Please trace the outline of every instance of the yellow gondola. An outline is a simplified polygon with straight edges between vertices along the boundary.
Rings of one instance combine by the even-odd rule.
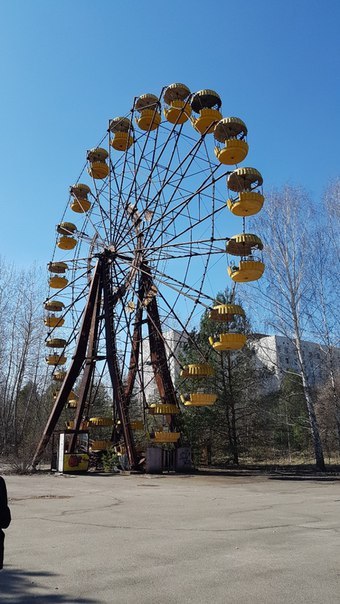
[[[140,114],[136,119],[136,122],[141,130],[150,131],[154,130],[158,128],[161,122],[160,108],[159,101],[158,97],[152,94],[148,93],[140,96],[137,100],[135,106],[136,111]]]
[[[237,192],[250,191],[255,188],[262,186],[263,182],[262,176],[258,170],[254,168],[250,167],[243,167],[235,170],[228,176],[227,181],[227,187],[231,190]]]
[[[59,338],[51,338],[46,341],[46,346],[52,348],[65,348],[67,342],[65,339]]]
[[[56,328],[61,327],[63,326],[65,322],[64,318],[55,316],[53,315],[48,315],[48,316],[44,318],[44,322],[45,326],[52,328]]]
[[[109,130],[113,134],[113,138],[110,141],[111,146],[115,149],[121,151],[125,151],[131,147],[134,143],[133,134],[133,127],[131,122],[128,118],[124,117],[116,117],[110,121]]]
[[[259,171],[254,168],[238,168],[227,177],[227,186],[231,191],[235,191],[239,194],[235,199],[229,198],[227,204],[230,211],[237,216],[252,216],[260,211],[263,205],[264,197],[260,191],[253,190],[263,185],[263,178]]]
[[[178,432],[165,432],[161,431],[159,432],[154,432],[154,434],[151,438],[152,441],[156,443],[176,443],[180,438],[181,434]]]
[[[48,365],[59,366],[59,365],[63,365],[66,363],[67,359],[68,358],[62,355],[52,354],[45,357],[45,359]]]
[[[68,280],[66,277],[62,277],[57,275],[53,275],[49,280],[49,286],[54,289],[62,289],[68,285]]]
[[[247,132],[247,128],[244,122],[240,118],[232,117],[226,117],[219,121],[214,128],[214,136],[215,140],[221,143],[224,143],[224,147],[216,146],[215,147],[214,151],[217,158],[222,164],[230,165],[237,164],[244,160],[247,155],[249,147],[245,139]]]
[[[72,390],[71,391],[67,400],[67,406],[70,408],[77,408],[79,398],[77,394]]]
[[[244,317],[245,315],[244,311],[241,306],[233,304],[220,304],[216,305],[210,310],[209,317],[212,320],[224,322],[230,322],[234,320],[235,315],[239,316]]]
[[[70,250],[74,249],[77,244],[77,240],[74,237],[70,236],[62,235],[57,242],[57,245],[60,249],[65,250]]]
[[[129,423],[130,426],[132,430],[140,431],[144,430],[144,424],[142,420],[131,420]],[[121,425],[121,423],[119,419],[116,423],[117,427]]]
[[[112,447],[112,442],[107,440],[95,440],[91,442],[90,446],[90,450],[94,452],[97,452],[109,449]]]
[[[102,427],[109,427],[114,425],[114,420],[110,417],[91,417],[89,421],[91,426]]]
[[[80,424],[79,429],[82,430],[88,430],[89,426],[89,422],[87,421],[82,421]],[[73,430],[75,425],[75,421],[73,420],[71,420],[66,422],[66,428],[69,430]]]
[[[228,267],[228,273],[232,280],[236,282],[248,282],[257,280],[262,277],[264,272],[265,266],[263,262],[259,260],[241,260],[238,265],[233,265]]]
[[[239,193],[238,197],[234,199],[230,198],[227,201],[227,205],[229,209],[234,215],[243,217],[257,214],[262,208],[264,201],[264,196],[260,192],[254,191],[244,191]]]
[[[97,147],[90,150],[87,154],[87,159],[89,163],[88,172],[92,178],[101,180],[107,177],[109,171],[109,167],[106,162],[108,155],[108,153],[105,149]]]
[[[179,413],[179,409],[176,405],[168,404],[158,404],[155,403],[150,405],[148,410],[150,414],[155,415],[168,415],[177,414]]]
[[[72,223],[68,222],[62,222],[57,225],[56,229],[59,234],[66,235],[72,235],[77,229],[76,225]]]
[[[88,195],[91,193],[91,189],[87,185],[80,183],[70,186],[70,191],[72,198],[70,206],[73,211],[77,213],[84,213],[88,211],[91,207],[91,203],[88,199]]]
[[[253,250],[263,250],[263,245],[261,240],[257,235],[244,233],[232,237],[226,244],[226,251],[232,255],[241,256],[241,260],[239,265],[231,264],[228,268],[228,275],[236,282],[244,282],[258,280],[263,274],[265,266],[263,262],[253,256]]]
[[[50,262],[47,267],[49,271],[57,274],[64,274],[66,271],[68,267],[68,265],[64,262]]]
[[[188,407],[193,406],[191,407],[209,406],[213,405],[217,399],[217,395],[212,393],[192,393],[185,395],[181,395],[181,401],[184,405]]]
[[[179,83],[174,83],[167,87],[163,95],[163,99],[166,105],[163,112],[166,119],[171,123],[180,125],[186,122],[191,114],[191,107],[188,101],[190,94],[190,90],[186,85]]]
[[[44,304],[44,306],[45,310],[55,312],[61,312],[65,307],[64,303],[61,301],[51,299],[53,300],[47,300]]]
[[[215,338],[212,336],[209,337],[209,341],[215,350],[220,351],[228,351],[239,350],[243,348],[246,342],[247,338],[245,334],[229,332],[220,334]]]
[[[58,370],[60,371],[55,371],[52,376],[53,380],[56,381],[60,382],[64,381],[64,380],[66,376],[66,371],[62,370]]]
[[[232,237],[227,241],[226,246],[226,250],[228,254],[239,256],[248,256],[255,250],[263,250],[263,244],[261,240],[257,235],[246,233],[242,233]]]
[[[62,276],[66,271],[68,267],[66,263],[62,262],[50,262],[48,265],[48,271],[56,274],[50,277],[49,282],[49,286],[54,289],[62,289],[68,285],[68,279],[64,276]],[[49,310],[60,310],[58,309],[53,309],[50,305]]]
[[[186,378],[207,377],[214,376],[215,372],[213,367],[206,363],[202,364],[191,364],[184,366],[180,373],[180,376]]]
[[[220,97],[215,91],[206,89],[196,92],[193,96],[191,102],[191,109],[199,116],[191,118],[192,124],[196,130],[202,134],[212,133],[217,122],[222,119],[222,115],[219,110],[222,103]]]

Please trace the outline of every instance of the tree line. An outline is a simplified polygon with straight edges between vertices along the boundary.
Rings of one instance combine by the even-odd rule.
[[[25,270],[19,270],[12,264],[0,258],[0,454],[19,456],[25,447],[32,448],[33,441],[37,438],[46,415],[49,402],[46,398],[46,390],[48,382],[47,366],[44,362],[45,350],[45,331],[43,321],[42,303],[44,296],[41,274],[35,266]]]

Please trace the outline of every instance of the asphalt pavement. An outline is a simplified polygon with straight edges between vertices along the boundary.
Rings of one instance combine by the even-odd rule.
[[[265,477],[203,476],[93,475],[59,475],[37,474],[32,476],[6,476],[13,521],[6,533],[4,570],[0,572],[0,602],[22,604],[38,603],[131,604],[282,604],[340,604],[340,481],[321,481],[314,479],[288,480]]]

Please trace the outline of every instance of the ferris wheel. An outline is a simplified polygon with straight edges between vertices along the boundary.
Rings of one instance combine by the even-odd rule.
[[[95,441],[94,447],[102,449],[123,442],[131,469],[138,466],[135,430],[143,430],[152,444],[177,445],[182,441],[176,418],[187,406],[213,405],[217,397],[207,387],[212,369],[198,348],[195,363],[182,367],[180,356],[180,343],[190,339],[191,330],[204,310],[210,309],[211,318],[225,325],[224,333],[209,342],[218,353],[242,348],[246,339],[243,333],[234,333],[230,327],[234,315],[244,316],[243,309],[234,304],[215,305],[216,292],[227,286],[228,273],[234,283],[253,281],[261,277],[265,267],[260,255],[263,246],[259,237],[246,231],[246,217],[259,212],[263,204],[262,177],[256,168],[238,166],[248,154],[247,127],[239,117],[222,117],[222,101],[215,91],[206,89],[193,93],[184,84],[176,83],[162,89],[159,95],[145,94],[135,98],[130,112],[109,121],[108,128],[97,145],[87,152],[85,164],[77,182],[70,187],[65,211],[58,225],[54,255],[49,265],[49,296],[45,302],[48,352],[46,358],[56,385],[55,403],[33,460],[34,466],[38,463],[65,407],[74,414],[68,425],[75,432],[92,426],[112,428],[110,441]],[[111,417],[90,417],[100,382],[111,392],[112,412]],[[197,382],[197,389],[180,398],[176,390],[174,364],[191,383]],[[227,210],[242,218],[242,233],[227,236]],[[150,417],[159,421],[152,432],[148,424]],[[240,259],[226,262],[229,255]],[[155,396],[150,399],[150,387]]]

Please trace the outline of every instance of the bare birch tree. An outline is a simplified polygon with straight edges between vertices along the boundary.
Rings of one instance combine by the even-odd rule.
[[[338,351],[340,340],[339,318],[340,312],[340,194],[340,180],[337,180],[328,187],[325,193],[322,206],[320,203],[320,216],[316,223],[314,234],[315,245],[311,248],[312,268],[314,274],[310,275],[312,286],[314,303],[310,311],[310,320],[312,332],[315,338],[320,344],[320,368],[326,388],[318,389],[318,398],[324,408],[326,403],[333,411],[338,441],[338,446],[340,450],[340,409],[339,392],[337,376],[339,362]]]
[[[268,195],[264,209],[255,220],[256,233],[262,238],[265,245],[265,260],[266,268],[264,277],[257,285],[261,290],[261,298],[265,303],[268,325],[277,333],[290,339],[295,349],[311,431],[316,466],[319,471],[325,471],[324,456],[319,427],[316,415],[311,386],[308,381],[307,361],[303,354],[302,340],[308,329],[311,307],[314,303],[311,275],[311,259],[310,255],[313,218],[313,207],[308,195],[301,188],[286,186],[282,191],[274,191]]]
[[[18,272],[13,266],[7,265],[3,259],[0,263],[0,382],[0,451],[6,454],[10,452],[17,453],[20,443],[24,440],[29,425],[32,425],[32,417],[38,418],[40,414],[40,408],[36,401],[37,393],[42,393],[44,388],[47,374],[44,362],[44,332],[42,306],[43,294],[40,277],[37,270],[33,268]]]

